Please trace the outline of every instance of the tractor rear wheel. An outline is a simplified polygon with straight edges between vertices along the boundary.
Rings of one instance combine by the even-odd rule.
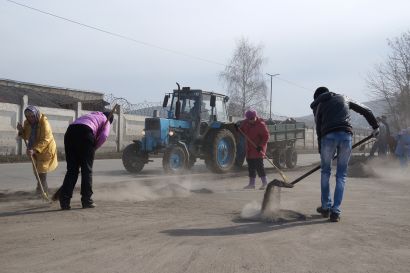
[[[209,153],[205,161],[206,166],[212,171],[216,173],[224,173],[230,171],[234,165],[236,157],[236,142],[234,136],[230,130],[223,129],[216,132],[211,136],[211,140],[208,146]]]
[[[187,169],[188,162],[188,159],[185,151],[184,148],[179,145],[173,145],[169,147],[168,147],[165,152],[163,158],[163,167],[166,172],[171,173],[177,174],[181,173]]]
[[[135,143],[134,143],[125,147],[122,154],[122,161],[125,168],[128,172],[135,173],[139,173],[143,168],[145,164],[146,160],[147,159],[140,155],[139,152],[139,147],[140,146]]]

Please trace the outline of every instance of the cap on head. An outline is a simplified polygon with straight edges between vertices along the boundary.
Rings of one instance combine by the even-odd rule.
[[[107,120],[110,115],[110,112],[103,112],[103,113],[107,118]],[[110,124],[112,124],[114,116],[113,118],[113,116],[112,114],[109,120]]]
[[[321,94],[329,92],[328,88],[324,87],[321,87],[317,88],[314,94],[314,99],[315,99],[321,95]]]
[[[245,114],[246,119],[248,119],[248,120],[256,118],[257,114],[258,113],[254,110],[247,110]]]

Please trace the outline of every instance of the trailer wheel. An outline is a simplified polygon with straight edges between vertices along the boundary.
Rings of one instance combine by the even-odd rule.
[[[295,149],[294,148],[290,148],[286,150],[286,166],[290,169],[294,168],[296,166],[297,162],[297,153]]]
[[[277,149],[273,154],[273,160],[275,164],[278,168],[282,169],[286,168],[286,155],[285,150],[281,149]]]
[[[122,154],[122,161],[125,168],[128,172],[135,173],[139,173],[143,168],[145,164],[147,158],[145,158],[138,153],[139,151],[139,147],[140,146],[135,143],[134,143],[125,147]],[[146,157],[148,156],[145,153]]]
[[[165,152],[163,158],[163,167],[166,172],[175,174],[182,173],[187,167],[187,157],[183,147],[182,147],[178,145],[174,145],[169,147],[168,147]]]
[[[212,171],[216,173],[224,173],[230,171],[234,165],[236,157],[236,144],[235,139],[230,130],[223,129],[213,134],[209,147],[209,154],[205,161],[206,166]]]

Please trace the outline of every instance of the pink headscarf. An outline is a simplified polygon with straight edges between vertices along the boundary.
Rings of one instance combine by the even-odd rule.
[[[249,120],[257,117],[257,112],[254,110],[247,110],[245,114],[246,119],[248,119]]]

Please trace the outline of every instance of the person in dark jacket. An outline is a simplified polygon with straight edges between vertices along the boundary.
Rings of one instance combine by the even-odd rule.
[[[262,183],[261,190],[265,189],[267,183],[267,179],[264,167],[263,160],[267,147],[267,143],[269,139],[269,133],[266,125],[263,119],[257,117],[256,111],[252,110],[248,110],[245,114],[246,119],[242,122],[240,128],[241,132],[247,136],[254,144],[247,140],[246,145],[246,160],[248,165],[249,179],[249,184],[243,188],[246,189],[255,189],[256,172],[261,179]]]
[[[68,128],[64,137],[65,153],[67,165],[67,170],[59,196],[60,206],[62,210],[67,210],[71,209],[70,203],[75,185],[77,181],[80,167],[81,169],[81,200],[83,208],[92,208],[96,207],[91,197],[93,193],[92,188],[92,170],[95,152],[108,138],[110,130],[110,124],[107,123],[109,117],[109,123],[113,123],[113,116],[110,117],[109,112],[94,112],[77,118]]]
[[[349,110],[350,109],[364,116],[368,123],[373,129],[373,136],[377,136],[379,132],[379,125],[371,110],[365,106],[355,102],[342,95],[331,92],[325,87],[318,87],[314,94],[314,100],[310,106],[313,111],[315,119],[318,143],[319,151],[321,159],[321,206],[317,208],[317,212],[326,218],[330,216],[330,221],[335,222],[339,222],[341,211],[340,207],[342,202],[346,178],[348,163],[350,158],[352,146],[352,128]],[[336,184],[334,192],[334,196],[333,205],[330,191],[329,181],[331,173],[331,164],[335,154],[337,154]]]

